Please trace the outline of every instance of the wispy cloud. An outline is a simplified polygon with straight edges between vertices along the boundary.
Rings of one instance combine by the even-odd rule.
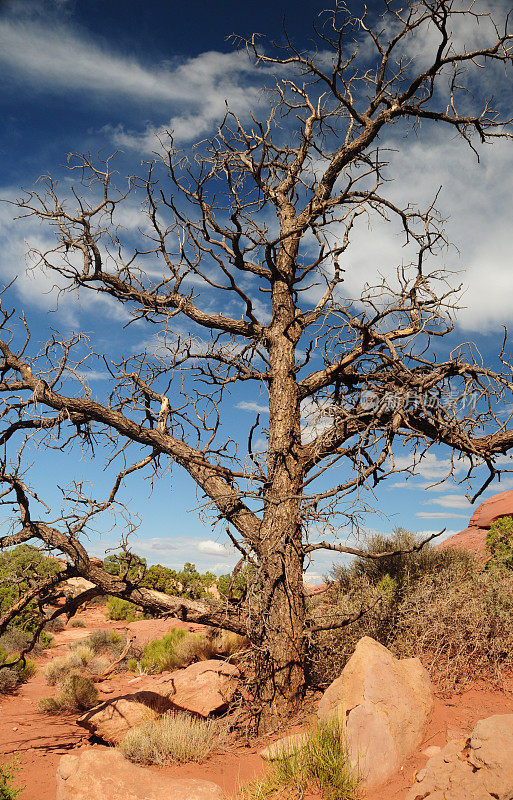
[[[172,129],[177,140],[186,141],[200,136],[224,115],[228,99],[235,112],[244,115],[258,102],[259,87],[254,83],[255,77],[265,72],[256,68],[245,51],[220,52],[208,51],[190,58],[157,63],[144,63],[106,46],[80,31],[62,23],[55,25],[10,14],[0,19],[0,65],[4,73],[9,75],[11,83],[23,83],[52,94],[77,94],[81,98],[120,103],[128,101],[151,105],[153,116],[157,112],[162,118],[161,125],[149,124],[142,129],[134,129],[129,124],[106,128],[107,132],[117,145],[151,151],[155,149],[155,133],[165,128]],[[162,117],[162,109],[177,109],[171,117]],[[253,82],[248,83],[247,76],[252,76]]]
[[[454,519],[458,518],[463,519],[468,519],[468,515],[454,513],[450,512],[429,512],[419,511],[421,512],[416,512],[415,516],[419,518],[426,519]]]
[[[242,410],[255,413],[268,414],[269,410],[268,406],[263,405],[253,401],[242,401],[236,404],[236,408]]]
[[[424,505],[437,505],[444,508],[463,509],[472,511],[472,506],[469,501],[464,495],[456,494],[448,494],[444,495],[439,495],[425,502]]]
[[[213,555],[217,556],[222,555],[226,555],[228,551],[225,545],[221,543],[214,540],[204,540],[197,543],[197,548],[199,552],[209,555]]]

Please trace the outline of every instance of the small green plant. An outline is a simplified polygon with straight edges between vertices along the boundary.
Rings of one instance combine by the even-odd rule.
[[[148,674],[157,674],[167,670],[172,670],[182,665],[176,651],[178,646],[187,635],[186,631],[177,628],[171,630],[170,633],[158,639],[152,640],[143,647],[143,653],[140,663],[141,669]]]
[[[0,763],[0,800],[16,800],[22,793],[25,788],[25,786],[17,788],[14,787],[15,774],[21,769],[18,757],[15,757],[9,762]]]
[[[72,673],[63,681],[61,690],[57,696],[49,698],[42,698],[38,704],[38,709],[44,713],[55,714],[63,712],[84,712],[94,707],[98,702],[98,693],[94,684],[91,679],[79,673]]]
[[[129,601],[115,597],[109,597],[106,606],[106,615],[108,619],[115,620],[124,620],[130,622],[132,622],[141,617],[141,615],[136,605],[135,605]]]
[[[492,523],[486,535],[486,544],[494,563],[509,569],[513,569],[513,518],[510,516],[505,516]]]
[[[209,720],[192,717],[184,713],[177,712],[166,714],[158,719],[133,728],[128,732],[119,746],[120,750],[126,758],[136,763],[153,764],[162,764],[173,761],[177,762],[202,761],[212,752],[220,747],[227,733],[227,724],[219,720]]]
[[[296,746],[285,748],[270,764],[268,774],[262,778],[242,787],[240,795],[243,800],[272,800],[284,797],[302,797],[307,793],[319,794],[325,800],[352,800],[357,797],[360,780],[354,769],[350,765],[345,747],[342,723],[337,719],[314,723],[307,731],[303,740]]]

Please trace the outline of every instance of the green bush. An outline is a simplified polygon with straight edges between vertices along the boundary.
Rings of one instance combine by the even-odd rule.
[[[135,763],[154,764],[163,764],[170,761],[181,762],[193,761],[201,762],[212,752],[220,747],[227,733],[227,724],[219,720],[211,720],[196,718],[184,713],[177,712],[166,714],[158,719],[133,728],[127,733],[119,747],[124,756]]]
[[[510,515],[499,519],[491,524],[486,536],[486,544],[489,551],[495,564],[511,569],[513,568],[513,519]]]
[[[0,763],[0,800],[16,800],[22,793],[25,787],[14,788],[14,782],[16,773],[21,769],[18,757],[14,757],[10,762],[4,763]]]
[[[173,595],[183,596],[193,599],[200,599],[208,595],[208,589],[216,583],[216,576],[209,572],[202,574],[197,570],[195,564],[187,562],[180,571],[170,569],[159,564],[153,565],[147,570],[141,583],[142,586]]]
[[[98,693],[96,687],[91,679],[79,673],[72,673],[63,681],[61,690],[57,696],[50,698],[43,698],[39,701],[38,706],[39,710],[45,713],[52,714],[56,714],[64,712],[83,712],[89,710],[98,704]]]
[[[138,578],[143,576],[146,570],[146,559],[140,557],[135,554],[127,552],[122,552],[117,554],[111,554],[104,559],[103,564],[106,571],[111,575],[125,577],[134,583]]]
[[[306,793],[319,794],[323,800],[353,800],[357,795],[360,779],[351,767],[345,750],[343,724],[337,719],[313,724],[307,731],[301,745],[285,749],[270,764],[266,776],[241,788],[241,800],[264,800],[283,797],[303,797]]]
[[[39,577],[47,577],[58,572],[61,565],[53,559],[45,556],[35,547],[24,544],[16,547],[11,550],[0,552],[0,615],[6,611],[26,593],[29,587],[29,581]],[[29,603],[12,621],[9,627],[17,627],[29,632],[35,631],[39,623],[40,613],[36,600]]]
[[[167,670],[177,669],[181,664],[180,659],[177,653],[177,647],[187,635],[186,630],[175,628],[161,638],[153,640],[148,643],[143,647],[142,656],[140,663],[141,669],[148,674],[157,674]]]
[[[131,622],[142,616],[135,604],[123,599],[115,597],[109,597],[106,606],[106,616],[112,620],[124,620]]]

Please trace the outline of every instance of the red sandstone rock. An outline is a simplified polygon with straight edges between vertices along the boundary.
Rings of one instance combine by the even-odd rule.
[[[505,516],[513,516],[513,490],[495,494],[479,505],[472,516],[466,529],[442,542],[438,546],[442,548],[454,548],[465,549],[486,556],[486,533],[493,522]]]

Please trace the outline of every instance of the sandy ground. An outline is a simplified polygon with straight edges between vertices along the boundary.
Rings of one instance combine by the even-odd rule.
[[[48,661],[67,652],[67,646],[71,641],[87,636],[92,630],[113,625],[120,631],[127,630],[136,635],[139,644],[163,634],[172,627],[179,626],[196,629],[200,626],[186,625],[175,620],[145,620],[132,623],[107,623],[101,609],[91,609],[80,614],[88,628],[67,629],[56,635],[56,645],[38,658],[38,670],[34,677],[13,695],[0,697],[0,758],[3,762],[18,754],[22,768],[17,784],[27,786],[20,800],[55,800],[57,764],[63,754],[79,751],[83,747],[103,747],[89,742],[87,732],[76,725],[74,716],[46,716],[37,711],[37,700],[52,694],[55,690],[46,684],[41,669]],[[459,695],[436,699],[434,715],[426,739],[416,755],[404,764],[399,774],[377,790],[367,794],[365,800],[403,800],[414,779],[415,773],[425,765],[427,757],[422,751],[433,745],[443,746],[449,740],[470,732],[478,720],[496,713],[513,713],[513,676],[508,676],[501,691],[492,690],[484,683],[476,685]],[[249,747],[230,748],[201,764],[174,765],[162,768],[165,773],[178,777],[198,777],[218,783],[230,798],[236,797],[238,786],[262,774],[264,765],[258,753],[264,743]],[[99,685],[102,699],[136,689],[138,681],[129,674],[116,676]],[[313,796],[303,800],[318,800]]]

